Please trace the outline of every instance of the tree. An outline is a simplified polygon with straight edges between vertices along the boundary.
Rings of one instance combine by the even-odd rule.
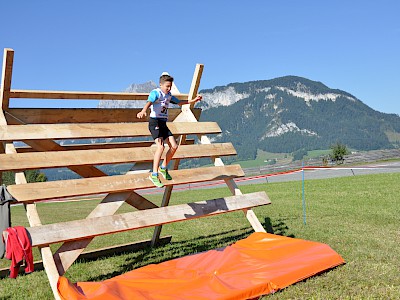
[[[28,183],[33,182],[43,182],[47,181],[47,178],[45,174],[40,172],[38,171],[40,170],[28,170],[24,172]]]
[[[293,153],[293,161],[300,160],[302,160],[308,153],[309,152],[304,149],[300,149],[294,152]]]
[[[7,186],[13,184],[15,184],[15,178],[14,180],[15,175],[14,172],[6,171],[8,172],[3,172],[2,175],[2,183]]]
[[[331,160],[335,162],[337,163],[335,164],[342,164],[344,161],[344,156],[348,154],[348,151],[346,145],[342,144],[339,142],[337,142],[337,143],[331,146],[332,152],[330,155]]]
[[[39,170],[28,170],[24,172],[28,183],[33,182],[42,182],[47,181],[47,176],[43,173],[39,172]],[[2,178],[3,182],[6,186],[10,185],[15,184],[15,173],[13,172],[5,172],[3,173],[2,174]]]

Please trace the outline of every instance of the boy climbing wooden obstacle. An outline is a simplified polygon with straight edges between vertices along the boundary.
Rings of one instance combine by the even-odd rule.
[[[160,173],[167,180],[171,180],[172,178],[168,172],[167,167],[178,147],[175,138],[167,126],[168,112],[169,102],[183,106],[181,105],[193,103],[202,100],[202,95],[197,95],[194,99],[188,100],[180,100],[170,94],[174,78],[166,74],[160,76],[159,88],[152,90],[144,107],[137,115],[138,119],[145,117],[147,114],[147,110],[150,106],[151,109],[149,121],[149,129],[154,140],[157,146],[153,161],[153,168],[152,172],[149,176],[149,179],[158,187],[164,187],[163,183],[160,181],[158,173]],[[160,168],[159,166],[162,154],[165,148],[164,143],[166,140],[170,149],[166,152],[166,157],[163,161]]]

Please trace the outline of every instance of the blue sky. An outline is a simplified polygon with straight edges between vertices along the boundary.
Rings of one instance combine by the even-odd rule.
[[[157,81],[162,71],[167,71],[175,77],[175,82],[182,93],[188,92],[196,63],[201,63],[205,65],[200,90],[236,82],[270,79],[287,75],[301,76],[350,93],[374,109],[383,112],[400,114],[400,98],[399,94],[400,76],[400,0],[365,1],[341,1],[293,0],[269,1],[265,0],[249,1],[184,0],[180,1],[109,1],[99,0],[41,1],[13,1],[0,1],[1,20],[0,33],[0,48],[12,48],[15,52],[12,88],[23,89],[100,91],[122,91],[132,83],[142,83],[150,80]],[[53,107],[96,107],[97,101],[24,100],[21,104],[15,100],[10,104],[14,106]]]

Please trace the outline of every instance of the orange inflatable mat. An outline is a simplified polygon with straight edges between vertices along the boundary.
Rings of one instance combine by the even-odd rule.
[[[181,299],[250,299],[277,291],[297,282],[316,274],[344,263],[342,257],[325,244],[321,243],[263,233],[253,233],[248,237],[222,249],[213,250],[139,268],[122,275],[100,282],[79,282],[74,284],[64,277],[60,277],[58,284],[58,290],[62,299],[70,300],[91,299],[95,300],[148,299],[176,300]]]

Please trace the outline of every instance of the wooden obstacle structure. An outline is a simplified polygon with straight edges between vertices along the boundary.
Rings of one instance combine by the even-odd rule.
[[[152,145],[146,119],[137,119],[136,114],[141,109],[93,109],[11,108],[9,104],[11,98],[37,99],[58,99],[129,100],[147,100],[148,93],[122,93],[19,90],[11,89],[12,72],[14,53],[13,49],[4,49],[0,102],[2,109],[0,116],[0,172],[15,171],[15,185],[8,186],[8,190],[18,202],[24,205],[30,226],[27,229],[32,239],[32,246],[39,247],[50,285],[56,299],[60,299],[57,290],[57,281],[66,271],[96,236],[154,226],[154,232],[151,242],[154,246],[158,242],[163,224],[193,219],[233,211],[242,210],[255,232],[266,232],[251,208],[271,203],[264,192],[243,194],[233,179],[245,175],[239,165],[224,165],[220,157],[234,155],[236,151],[231,143],[212,143],[208,135],[221,133],[220,127],[214,122],[199,122],[201,110],[190,105],[169,109],[169,128],[177,139],[179,147],[173,158],[170,169],[173,180],[169,181],[162,180],[165,186],[160,207],[137,193],[137,189],[150,188],[154,186],[148,178],[149,165],[152,161],[155,149]],[[43,225],[36,205],[38,201],[99,194],[106,194],[86,219]],[[224,180],[233,196],[196,203],[168,206],[174,185],[209,181]],[[23,171],[33,169],[57,168],[66,167],[82,177],[77,179],[32,183],[28,183]],[[195,69],[189,94],[181,94],[174,85],[172,93],[181,100],[193,99],[197,94],[204,65],[197,64]],[[210,157],[214,166],[189,169],[178,169],[181,159]],[[121,138],[135,138],[136,141],[61,145],[58,140]],[[98,168],[98,165],[132,163],[130,171],[123,175],[109,176]],[[130,213],[115,214],[124,202],[136,209]],[[53,253],[49,245],[62,242],[61,247]],[[190,135],[198,136],[198,143],[186,137]],[[18,147],[13,142],[22,142],[28,146]]]

